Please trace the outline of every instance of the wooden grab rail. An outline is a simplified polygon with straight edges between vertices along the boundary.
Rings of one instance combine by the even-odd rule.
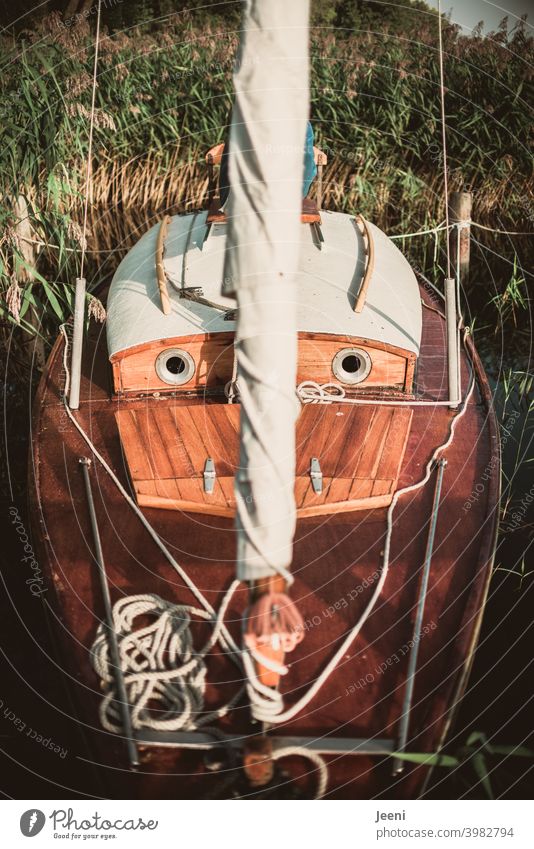
[[[367,222],[363,215],[358,215],[356,219],[357,224],[364,239],[367,243],[366,248],[366,265],[362,280],[354,308],[355,313],[361,313],[365,303],[368,288],[374,270],[375,256],[374,241]]]
[[[217,185],[214,168],[221,165],[225,147],[225,142],[221,142],[209,149],[205,157],[206,162],[208,166],[208,207],[210,207],[216,195]],[[317,188],[316,192],[317,200],[317,210],[321,211],[323,188],[323,167],[327,165],[328,159],[326,153],[319,148],[313,146],[314,161],[317,167]]]
[[[221,142],[210,149],[206,154],[205,159],[207,164],[211,164],[215,166],[220,165],[221,163],[225,147],[225,143]],[[326,154],[319,148],[314,146],[313,150],[314,152],[314,158],[315,164],[325,166],[328,160]]]
[[[220,165],[222,160],[223,152],[224,154],[225,143],[221,142],[216,145],[210,149],[207,153],[205,158],[207,164]]]
[[[168,291],[167,282],[163,261],[164,244],[170,220],[170,215],[165,215],[161,222],[159,229],[156,246],[156,254],[155,259],[157,279],[160,296],[162,310],[165,315],[171,314],[171,305]]]

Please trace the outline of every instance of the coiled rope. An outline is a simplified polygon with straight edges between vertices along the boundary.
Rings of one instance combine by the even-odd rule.
[[[201,650],[195,650],[191,629],[192,616],[209,622],[213,619],[206,611],[187,605],[174,604],[154,594],[127,596],[115,604],[113,610],[114,629],[118,641],[121,667],[131,710],[132,726],[137,729],[146,728],[164,731],[195,730],[227,714],[243,695],[242,687],[228,703],[217,709],[203,714],[207,669],[205,658],[219,639],[222,623],[230,598],[228,594],[220,608],[211,636]],[[99,707],[101,723],[106,730],[119,733],[122,729],[120,711],[118,707],[106,628],[101,623],[91,650],[92,664],[107,691]],[[148,617],[153,620],[150,624],[135,628],[135,621]]]
[[[316,790],[315,799],[321,799],[325,795],[328,783],[328,771],[327,766],[323,758],[317,753],[311,750],[296,746],[288,746],[273,751],[272,756],[272,760],[279,760],[283,758],[293,756],[305,758],[314,764],[317,770],[317,774],[318,784]]]
[[[60,330],[64,339],[63,366],[65,374],[65,383],[63,399],[64,408],[68,417],[119,491],[141,522],[163,555],[192,593],[201,606],[202,610],[202,617],[213,624],[213,631],[210,643],[210,648],[217,641],[230,660],[241,670],[240,649],[223,621],[223,617],[230,601],[240,583],[236,578],[227,590],[221,603],[218,614],[185,570],[177,562],[157,532],[150,523],[136,503],[131,497],[105,459],[100,453],[89,436],[77,420],[67,402],[70,383],[70,371],[68,365],[69,340],[66,332],[65,325],[61,325]],[[235,704],[242,695],[244,688],[231,700],[231,704]],[[205,647],[203,651],[204,657],[210,649]],[[109,716],[106,708],[106,715],[109,721]],[[157,599],[157,595],[152,598]]]

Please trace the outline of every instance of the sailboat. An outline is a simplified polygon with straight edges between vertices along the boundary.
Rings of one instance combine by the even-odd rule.
[[[415,798],[429,783],[430,766],[411,763],[409,753],[439,753],[465,688],[477,641],[495,548],[500,471],[499,444],[488,381],[458,309],[458,278],[447,276],[443,291],[419,278],[392,239],[361,215],[326,211],[320,200],[325,154],[316,148],[317,197],[302,199],[302,151],[308,113],[308,3],[248,0],[244,14],[230,142],[230,195],[223,209],[216,184],[225,143],[206,152],[210,181],[208,209],[165,217],[141,237],[120,263],[107,294],[107,322],[84,333],[84,279],[78,281],[77,311],[54,345],[35,400],[31,489],[34,524],[64,666],[78,714],[102,774],[114,776],[112,793],[150,798]]]

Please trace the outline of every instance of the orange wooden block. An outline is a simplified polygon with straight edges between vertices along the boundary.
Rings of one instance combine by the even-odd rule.
[[[256,662],[256,672],[261,683],[266,686],[277,687],[280,681],[280,675],[272,670]],[[271,645],[265,644],[257,649],[258,653],[264,655],[267,660],[273,661],[279,664],[283,664],[284,660],[284,652],[282,648],[278,649],[274,649]]]

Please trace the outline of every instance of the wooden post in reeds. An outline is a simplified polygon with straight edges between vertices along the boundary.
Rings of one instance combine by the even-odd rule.
[[[458,235],[458,228],[454,227],[449,233],[452,267],[452,272],[455,277],[458,269],[460,273],[460,280],[465,284],[468,278],[469,272],[470,250],[470,228],[469,224],[471,220],[472,200],[472,192],[459,191],[450,193],[449,202],[449,218],[451,224],[463,223]]]

